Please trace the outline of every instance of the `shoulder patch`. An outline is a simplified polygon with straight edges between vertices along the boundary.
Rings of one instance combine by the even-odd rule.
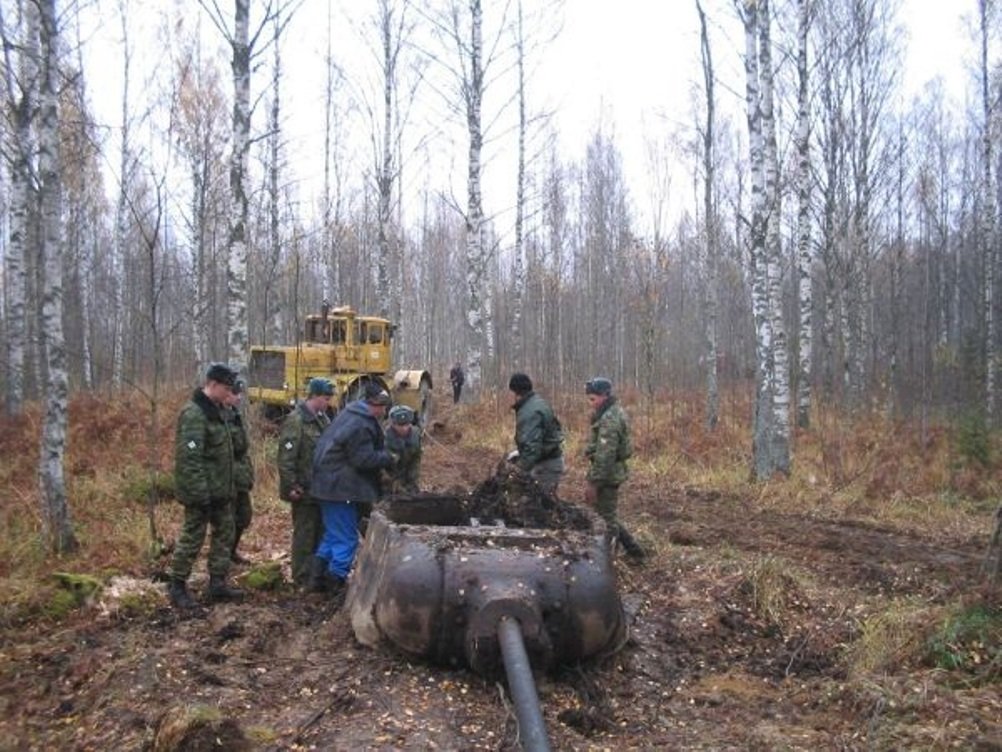
[[[194,440],[190,440],[187,444],[187,448],[190,450],[194,450],[197,448],[197,444]]]
[[[285,450],[290,450],[292,449],[294,445],[292,441],[287,441],[284,445]]]

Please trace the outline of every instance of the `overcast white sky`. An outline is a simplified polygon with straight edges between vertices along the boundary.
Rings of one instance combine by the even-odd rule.
[[[561,34],[538,53],[542,61],[528,85],[536,106],[555,110],[554,119],[564,154],[579,160],[598,122],[616,136],[629,182],[640,185],[646,178],[647,140],[692,123],[693,82],[699,79],[698,21],[693,0],[565,0]],[[323,129],[323,59],[329,2],[339,11],[334,20],[335,56],[345,59],[349,75],[359,72],[368,56],[358,42],[357,28],[373,5],[362,0],[304,0],[288,32],[294,43],[284,56],[290,156],[303,181],[304,193],[317,189],[322,172],[318,152]],[[909,37],[905,71],[906,92],[915,93],[933,77],[942,76],[949,90],[962,100],[973,50],[960,17],[974,15],[976,0],[901,0],[901,18]],[[100,77],[88,70],[91,93],[100,117],[115,124],[120,116],[120,54],[115,41],[120,34],[115,0],[101,0],[91,8],[100,10],[103,23],[100,31],[85,31],[91,59],[105,71]],[[711,22],[717,77],[734,82],[733,106],[742,107],[743,85],[740,55],[743,43],[730,0],[704,0]],[[486,201],[499,211],[511,201],[497,201],[496,194],[513,195],[514,139],[509,150],[486,167]],[[439,170],[447,170],[442,152],[451,160],[457,194],[462,195],[465,178],[465,144],[460,140],[441,148]],[[171,0],[131,0],[134,14],[150,19],[153,10],[171,6]],[[252,98],[269,83],[266,66],[254,74]],[[163,58],[146,54],[142,46],[134,65],[162,65]],[[204,21],[203,38],[218,43],[218,31]],[[194,0],[183,0],[182,7],[192,9],[189,18],[200,12]],[[368,155],[363,141],[358,150],[361,170]],[[488,17],[501,3],[484,3]],[[548,0],[525,0],[527,7]],[[675,186],[686,180],[684,173],[675,178]],[[224,75],[228,76],[228,55],[223,62]],[[232,3],[223,0],[220,4],[228,11]],[[726,99],[725,86],[717,94]],[[142,94],[134,90],[133,101]]]

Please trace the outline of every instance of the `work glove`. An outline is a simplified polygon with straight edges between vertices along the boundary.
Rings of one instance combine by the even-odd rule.
[[[585,492],[585,502],[593,506],[597,503],[597,486],[594,484],[589,482],[586,487]]]

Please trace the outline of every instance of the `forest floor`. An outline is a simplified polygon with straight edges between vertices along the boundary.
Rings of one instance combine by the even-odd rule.
[[[972,604],[998,619],[1000,595],[985,589],[980,571],[990,534],[991,506],[945,525],[895,524],[834,503],[774,504],[768,498],[691,486],[659,477],[639,463],[621,498],[621,514],[652,552],[644,567],[616,561],[620,593],[631,623],[628,641],[619,653],[536,679],[551,747],[557,750],[710,750],[947,749],[1002,750],[1002,655],[997,632],[936,640],[952,617]],[[194,616],[176,613],[150,577],[165,562],[120,567],[89,606],[58,619],[7,619],[0,630],[0,750],[316,749],[321,750],[510,750],[520,748],[515,714],[502,684],[464,670],[435,667],[363,647],[355,641],[346,613],[329,600],[284,589],[250,592],[244,602],[212,605]],[[493,448],[463,440],[462,410],[443,414],[425,442],[424,485],[441,490],[469,489],[490,474],[500,456]],[[279,562],[287,571],[288,508],[261,492],[244,553],[256,562]],[[575,465],[560,491],[564,499],[581,499],[582,469]],[[179,511],[167,509],[166,534],[176,534]],[[196,595],[205,591],[204,573],[191,582]],[[963,670],[943,668],[944,652]]]

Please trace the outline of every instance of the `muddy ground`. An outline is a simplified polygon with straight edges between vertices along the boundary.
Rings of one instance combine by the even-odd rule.
[[[944,682],[931,667],[892,667],[865,682],[847,674],[847,654],[866,616],[892,600],[943,604],[976,587],[986,539],[943,530],[929,538],[819,514],[781,514],[744,499],[635,481],[623,498],[622,511],[654,553],[644,568],[616,561],[621,593],[632,623],[628,642],[619,653],[593,664],[568,667],[537,682],[552,748],[563,750],[636,749],[1002,749],[1002,703],[994,686],[965,688]],[[345,614],[330,601],[285,590],[252,593],[244,603],[210,606],[203,614],[181,617],[168,607],[159,584],[151,606],[126,607],[106,599],[60,623],[5,629],[0,641],[0,750],[293,749],[346,750],[511,750],[520,748],[516,719],[502,684],[463,671],[431,667],[356,644]],[[425,484],[440,490],[470,488],[491,473],[498,459],[486,452],[458,452],[447,430],[426,444]],[[285,511],[277,504],[260,512],[245,551],[256,561],[282,561],[287,529]],[[562,488],[563,498],[580,498],[581,477],[572,473]],[[771,575],[774,602],[763,604],[764,584]],[[203,732],[192,734],[191,714],[201,712]]]

